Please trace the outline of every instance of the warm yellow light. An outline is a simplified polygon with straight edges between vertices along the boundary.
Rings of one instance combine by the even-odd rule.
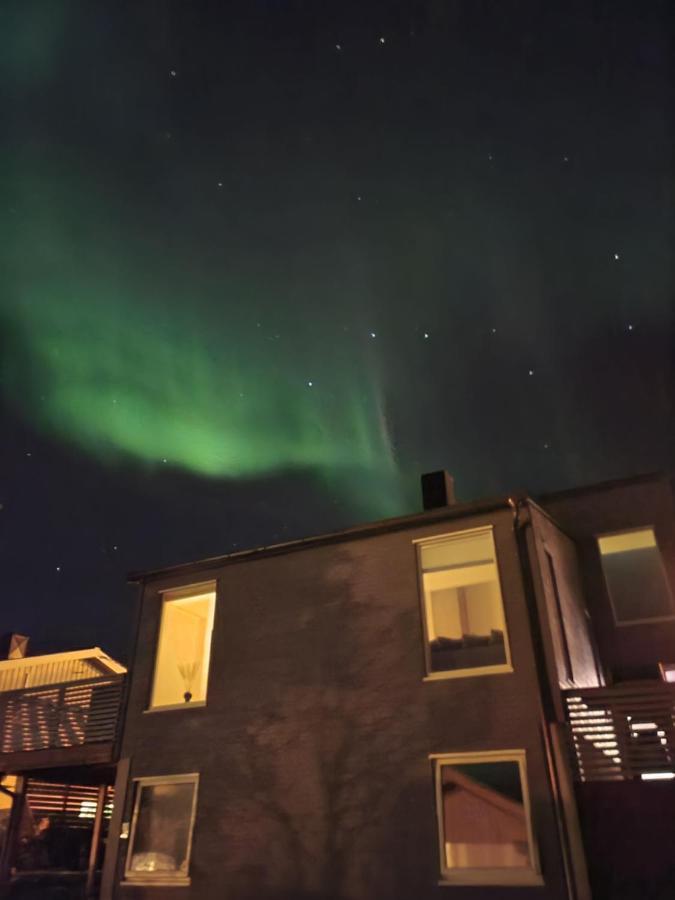
[[[651,528],[598,537],[598,543],[602,554],[605,555],[655,547],[657,546],[653,530]]]
[[[211,590],[186,596],[167,595],[163,602],[159,642],[156,660],[151,706],[160,707],[192,702],[204,702],[206,698],[211,637],[215,604],[215,591]]]

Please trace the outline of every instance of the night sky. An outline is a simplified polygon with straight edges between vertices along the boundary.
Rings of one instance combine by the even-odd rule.
[[[0,281],[2,614],[0,629],[29,633],[37,650],[98,645],[125,660],[137,594],[125,584],[127,571],[166,565],[419,510],[419,473],[447,467],[462,501],[522,488],[537,492],[674,466],[675,328],[673,253],[675,246],[675,11],[671,0],[336,0],[4,0],[0,9],[2,116]]]

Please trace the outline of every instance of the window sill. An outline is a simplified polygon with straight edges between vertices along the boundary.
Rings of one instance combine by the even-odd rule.
[[[161,706],[153,707],[143,710],[143,714],[152,714],[166,712],[170,711],[185,710],[197,708],[203,708],[207,705],[205,700],[201,701],[193,701]]]
[[[513,673],[514,669],[510,664],[502,664],[500,665],[465,669],[431,672],[424,676],[422,680],[426,682],[444,680],[458,678],[465,678],[495,674],[502,674]]]
[[[669,615],[632,620],[619,621],[615,619],[615,627],[619,628],[636,626],[651,625],[657,625],[662,623],[675,621],[675,615]]]
[[[480,886],[527,887],[541,887],[546,885],[541,874],[532,870],[517,870],[499,869],[487,870],[468,869],[461,872],[446,875],[443,879],[438,881],[438,887]]]

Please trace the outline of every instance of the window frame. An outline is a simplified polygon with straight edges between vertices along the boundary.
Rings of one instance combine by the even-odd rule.
[[[152,714],[180,710],[185,710],[205,707],[207,703],[211,661],[211,653],[218,596],[218,584],[217,579],[178,587],[162,588],[158,592],[161,598],[159,617],[154,646],[153,664],[146,706],[143,712],[147,714]],[[209,641],[205,644],[206,650],[206,671],[205,696],[203,700],[192,700],[186,702],[157,705],[153,705],[153,698],[156,680],[165,604],[176,601],[187,599],[213,593],[213,599],[210,617],[210,628]]]
[[[654,524],[645,524],[615,531],[598,533],[594,535],[595,546],[599,558],[605,589],[609,600],[615,627],[630,627],[635,625],[656,624],[675,620],[675,605],[668,574]],[[644,531],[652,531],[658,556],[667,596],[670,602],[672,613],[668,615],[626,620],[619,620],[603,560],[603,555],[600,545],[600,539],[634,533]]]
[[[132,778],[133,805],[124,870],[123,882],[130,884],[141,884],[149,886],[185,886],[191,883],[190,872],[194,827],[196,819],[197,803],[199,784],[199,772],[159,776],[144,776]],[[139,813],[142,789],[147,786],[186,783],[193,784],[192,804],[189,825],[186,857],[187,861],[186,874],[154,873],[141,873],[130,870]]]
[[[469,528],[411,540],[415,548],[418,588],[423,630],[425,669],[424,681],[432,681],[488,675],[513,673],[509,634],[500,568],[494,532],[494,524]],[[424,574],[421,557],[421,547],[472,534],[476,535],[490,533],[494,554],[494,558],[497,574],[497,580],[504,623],[504,647],[506,662],[493,665],[458,669],[433,671],[431,665],[431,655],[428,622],[427,596],[424,587]]]
[[[507,750],[437,753],[428,755],[432,766],[436,812],[437,836],[440,875],[439,886],[455,887],[460,886],[544,886],[544,880],[541,872],[539,856],[532,823],[531,805],[527,775],[526,749]],[[447,869],[445,862],[445,835],[441,773],[444,765],[478,764],[493,762],[514,762],[518,764],[526,823],[531,866],[527,868],[485,868],[477,869],[465,868]]]

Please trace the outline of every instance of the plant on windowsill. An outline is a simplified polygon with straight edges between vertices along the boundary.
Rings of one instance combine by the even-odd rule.
[[[178,666],[179,671],[184,683],[185,689],[183,696],[186,703],[189,703],[193,697],[192,688],[197,676],[199,669],[199,660],[187,663],[179,663]]]

